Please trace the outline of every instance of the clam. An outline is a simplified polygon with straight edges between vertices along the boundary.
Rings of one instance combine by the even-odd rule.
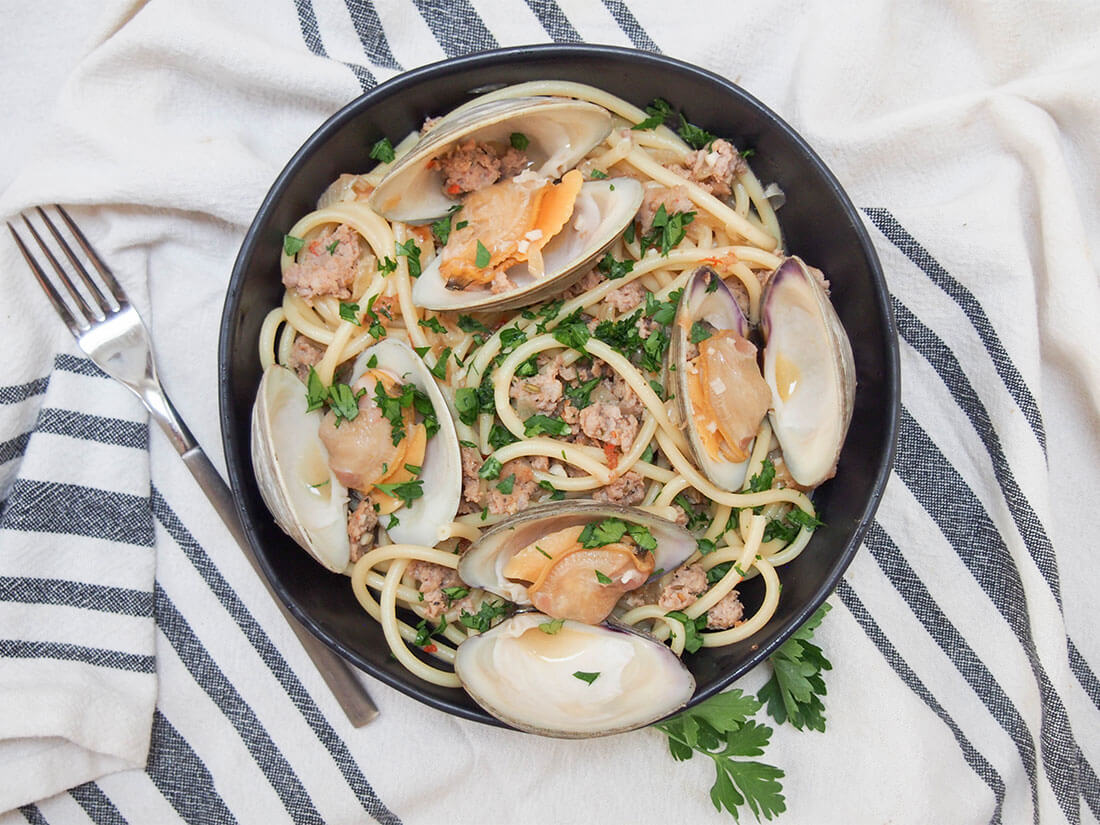
[[[742,487],[754,438],[771,402],[771,394],[760,373],[755,345],[748,340],[749,324],[733,294],[710,267],[701,267],[688,279],[678,305],[669,350],[670,381],[675,387],[675,406],[698,466],[713,484],[734,492]]]
[[[627,731],[647,725],[683,707],[696,690],[692,674],[666,646],[635,631],[608,626],[594,626],[567,620],[557,621],[544,614],[529,612],[514,616],[484,634],[467,639],[459,646],[453,666],[468,693],[493,716],[519,729],[536,734],[564,738],[594,737]]]
[[[560,293],[582,277],[632,221],[642,202],[643,188],[639,182],[626,177],[580,183],[580,173],[572,170],[558,187],[570,180],[579,185],[574,198],[555,215],[522,215],[504,205],[511,197],[507,191],[492,191],[527,186],[552,186],[547,181],[521,180],[499,184],[471,195],[470,200],[485,201],[487,208],[469,216],[466,207],[458,214],[470,219],[462,230],[453,233],[441,253],[425,269],[413,286],[413,299],[418,305],[438,311],[515,309]],[[479,245],[491,252],[478,268],[476,255]],[[519,218],[509,226],[499,217],[502,212]],[[501,198],[497,203],[487,203],[492,196]],[[482,211],[485,220],[477,220]]]
[[[798,484],[808,488],[815,487],[833,475],[852,415],[855,389],[854,360],[849,340],[822,284],[799,258],[793,257],[785,260],[771,277],[762,298],[761,325],[765,340],[763,374],[771,393],[771,423],[790,473]]]
[[[353,364],[350,379],[352,393],[363,391],[355,418],[337,420],[333,413],[307,409],[307,388],[290,370],[275,364],[264,373],[252,417],[252,461],[261,495],[280,527],[328,570],[345,573],[351,560],[348,533],[349,488],[373,501],[393,541],[434,546],[441,526],[454,519],[461,492],[461,462],[457,437],[445,400],[423,362],[405,342],[385,339],[365,350]],[[405,408],[400,422],[405,434],[395,445],[393,423],[384,416],[374,400],[379,383],[390,397],[400,397],[402,386],[412,384],[427,398],[440,428],[430,436],[425,422],[417,422],[416,405]],[[395,486],[410,483],[422,494],[404,506]]]
[[[369,198],[368,205],[387,219],[406,222],[425,222],[445,216],[456,202],[443,192],[441,173],[434,162],[459,142],[471,140],[507,148],[514,134],[522,135],[526,142],[524,150],[531,171],[544,178],[557,178],[573,167],[611,132],[612,115],[603,108],[587,102],[557,97],[528,97],[488,102],[447,117],[430,130],[406,155],[396,162]]]
[[[639,509],[591,501],[570,501],[541,504],[502,522],[486,532],[464,555],[458,565],[459,576],[469,585],[482,588],[522,606],[531,606],[556,618],[595,624],[606,618],[622,595],[681,565],[695,551],[696,541],[683,527]]]
[[[264,372],[253,410],[251,434],[252,461],[262,498],[280,527],[319,562],[332,572],[344,572],[349,563],[350,547],[347,529],[349,492],[329,466],[327,451],[318,436],[322,415],[320,410],[307,411],[307,388],[292,371],[279,365],[273,365]]]

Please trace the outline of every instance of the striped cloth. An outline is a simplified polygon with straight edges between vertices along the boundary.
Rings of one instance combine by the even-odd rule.
[[[1100,499],[1100,362],[1093,349],[1100,303],[1095,251],[1100,248],[1100,14],[1095,4],[882,4],[862,14],[835,4],[731,8],[721,2],[534,0],[148,0],[107,0],[43,14],[38,6],[5,11],[4,90],[8,150],[0,159],[0,211],[9,216],[36,202],[66,202],[150,323],[167,389],[217,462],[216,327],[232,259],[256,206],[286,159],[326,116],[360,92],[413,66],[502,45],[545,41],[618,43],[693,61],[739,82],[786,118],[817,148],[861,208],[887,274],[902,345],[903,400],[897,465],[864,546],[838,588],[818,637],[831,661],[826,734],[778,728],[763,759],[785,770],[786,822],[1097,822],[1100,817],[1100,641],[1092,600],[1092,504]],[[662,735],[651,730],[590,742],[548,741],[452,719],[364,677],[383,714],[363,730],[350,727],[189,474],[134,400],[83,357],[30,280],[10,240],[0,240],[1,315],[8,356],[0,364],[0,823],[157,822],[729,822],[710,805],[711,764],[671,761]],[[752,673],[739,686],[755,693],[766,674]]]

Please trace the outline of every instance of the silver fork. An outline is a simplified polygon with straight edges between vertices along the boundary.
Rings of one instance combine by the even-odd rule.
[[[10,221],[8,227],[42,289],[83,350],[103,371],[135,393],[171,442],[244,553],[354,727],[361,727],[377,716],[378,709],[342,659],[300,624],[280,599],[262,571],[245,534],[227,485],[170,403],[158,378],[151,341],[142,319],[126,297],[125,292],[65,210],[55,204],[58,214],[108,289],[101,289],[41,206],[36,211],[93,302],[92,306],[25,214],[20,216],[74,303],[68,306]]]

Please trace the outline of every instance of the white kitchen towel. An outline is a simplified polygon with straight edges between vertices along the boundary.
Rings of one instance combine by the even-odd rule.
[[[787,119],[827,161],[862,211],[886,271],[901,340],[903,400],[898,460],[877,516],[816,637],[830,659],[825,734],[778,725],[762,760],[784,769],[785,823],[1096,822],[1100,816],[1100,642],[1093,604],[1092,503],[1100,499],[1100,362],[1091,345],[1100,311],[1096,255],[1100,229],[1100,11],[1091,4],[776,3],[532,0],[283,0],[115,2],[9,13],[3,92],[11,150],[0,160],[0,211],[7,217],[37,202],[65,202],[147,317],[169,394],[218,463],[216,330],[231,262],[256,207],[291,153],[328,115],[362,91],[416,65],[497,46],[553,40],[630,45],[694,62],[739,83]],[[180,461],[119,387],[95,374],[32,284],[11,241],[0,238],[4,358],[0,379],[0,640],[0,685],[50,685],[59,694],[47,713],[43,691],[6,692],[0,716],[0,822],[143,822],[729,822],[710,805],[710,760],[672,761],[663,735],[652,730],[587,742],[549,741],[453,719],[364,677],[383,714],[365,729],[352,730]],[[116,534],[75,514],[125,500],[128,530]],[[75,756],[39,769],[54,742]],[[737,686],[754,693],[767,676],[758,671]]]

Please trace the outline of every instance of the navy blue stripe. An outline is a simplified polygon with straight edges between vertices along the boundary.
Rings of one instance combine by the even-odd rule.
[[[236,819],[218,792],[212,774],[187,742],[158,709],[153,716],[151,746],[145,770],[152,782],[182,818],[191,825],[206,825],[210,823],[236,823]]]
[[[152,506],[158,520],[177,543],[220,602],[236,623],[297,708],[318,739],[328,751],[366,812],[384,825],[401,825],[400,821],[381,801],[363,774],[347,746],[330,724],[291,668],[214,564],[207,553],[186,528],[155,487],[152,491]]]
[[[1100,781],[1090,765],[1082,757],[1080,766],[1081,772],[1082,796],[1088,805],[1094,817],[1100,820]]]
[[[93,782],[89,782],[71,789],[69,794],[81,807],[92,821],[98,825],[128,825],[128,821],[119,811],[98,785]]]
[[[1071,669],[1083,689],[1092,700],[1097,709],[1100,710],[1100,682],[1079,650],[1071,639],[1067,639],[1069,661]]]
[[[44,432],[141,450],[148,450],[148,427],[146,423],[89,414],[70,410],[48,407],[41,410],[35,427],[36,431]]]
[[[132,495],[76,485],[15,479],[0,518],[0,529],[78,535],[151,547],[154,542],[149,499]]]
[[[498,47],[497,41],[468,0],[412,0],[448,58]]]
[[[1065,815],[1073,822],[1079,821],[1080,790],[1077,747],[1063,702],[1050,681],[1036,651],[1025,593],[1019,573],[998,530],[979,501],[952,465],[903,405],[899,421],[899,443],[895,471],[935,522],[980,586],[1016,635],[1027,656],[1042,699],[1040,734],[1040,754],[1053,790]]]
[[[90,359],[78,357],[70,354],[61,353],[55,356],[54,368],[81,375],[112,380],[108,375],[104,372]]]
[[[0,442],[0,465],[21,457],[25,454],[26,449],[31,433],[25,432],[5,442]]]
[[[840,579],[836,593],[900,679],[936,714],[952,733],[966,762],[987,785],[993,794],[993,809],[990,819],[990,823],[1000,823],[1002,819],[1005,787],[1002,777],[983,755],[976,750],[954,720],[940,704],[884,634],[855,592],[846,580]]]
[[[319,57],[329,59],[328,55],[319,32],[319,27],[315,12],[310,0],[295,0],[300,29],[304,42],[311,53]],[[344,64],[353,72],[364,92],[376,85],[376,81],[371,72],[363,66],[345,62]]]
[[[74,661],[96,666],[142,673],[153,673],[155,669],[155,661],[153,656],[85,646],[52,642],[39,642],[10,639],[0,639],[0,658],[27,659],[52,659],[64,661]]]
[[[955,279],[905,230],[888,210],[877,208],[864,208],[864,212],[885,237],[925,273],[927,277],[953,299],[970,319],[1006,388],[1023,413],[1046,456],[1046,441],[1045,430],[1040,411],[1033,395],[1006,351],[984,309],[970,290]]]
[[[50,825],[36,805],[25,805],[18,809],[30,825]]]
[[[164,634],[184,665],[197,683],[222,712],[235,730],[295,823],[324,823],[297,775],[255,714],[207,651],[185,619],[158,583],[155,587],[157,626]]]
[[[603,0],[604,4],[625,34],[629,37],[636,48],[661,54],[661,50],[654,42],[632,13],[624,0]]]
[[[47,377],[33,380],[23,384],[0,387],[0,404],[14,404],[35,396],[45,393],[49,381]]]
[[[376,65],[400,71],[402,67],[393,56],[379,17],[373,3],[368,0],[345,0],[349,14],[361,44],[368,59]]]
[[[925,358],[941,378],[959,407],[967,416],[991,459],[995,476],[1003,494],[1006,504],[1031,556],[1050,588],[1060,608],[1062,604],[1058,569],[1054,548],[1040,520],[1016,481],[989,413],[968,379],[957,357],[933,331],[924,324],[903,304],[895,297],[892,301],[897,326],[906,342]]]
[[[133,589],[104,586],[68,580],[21,577],[0,577],[0,602],[29,603],[60,605],[111,613],[141,617],[153,615],[153,602],[152,593]]]
[[[863,539],[879,567],[908,605],[917,619],[954,665],[987,709],[1014,742],[1029,781],[1035,823],[1039,821],[1036,751],[1035,740],[1022,716],[984,663],[938,605],[921,578],[902,555],[898,547],[878,522],[873,521]]]
[[[581,38],[564,13],[554,0],[525,0],[528,6],[538,19],[543,28],[553,41],[576,43],[582,42]]]

